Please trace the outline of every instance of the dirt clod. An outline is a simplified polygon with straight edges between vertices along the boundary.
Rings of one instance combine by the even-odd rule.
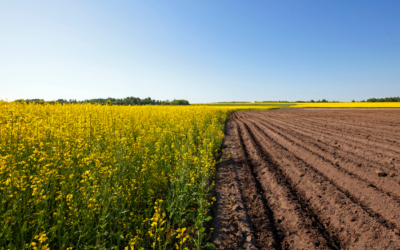
[[[385,172],[381,170],[377,170],[376,172],[379,177],[386,177],[388,174]]]

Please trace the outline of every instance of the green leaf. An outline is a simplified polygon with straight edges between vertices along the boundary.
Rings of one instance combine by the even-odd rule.
[[[215,245],[211,243],[207,243],[205,246],[205,248],[210,249],[216,249],[216,246]]]
[[[206,218],[205,221],[207,221],[207,222],[211,220],[213,218],[210,216]]]

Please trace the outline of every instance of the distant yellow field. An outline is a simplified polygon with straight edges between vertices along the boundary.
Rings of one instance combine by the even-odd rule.
[[[232,108],[236,109],[240,106],[240,109],[264,109],[287,108],[400,108],[400,102],[353,102],[331,103],[276,103],[270,102],[272,103],[200,103],[192,104],[190,105],[206,106],[210,106],[222,108]]]
[[[400,108],[400,102],[352,102],[348,103],[295,103],[297,104],[290,107],[297,108]]]
[[[278,109],[281,107],[277,106],[249,106],[245,105],[247,106],[209,106],[207,107],[212,107],[216,109],[221,110],[228,113],[233,112],[249,110],[265,110]]]
[[[208,106],[222,108],[229,108],[237,110],[238,108],[241,110],[253,110],[257,109],[257,110],[261,109],[265,110],[281,108],[287,108],[293,105],[297,105],[294,103],[274,103],[270,102],[272,103],[193,103],[190,105],[197,106]]]

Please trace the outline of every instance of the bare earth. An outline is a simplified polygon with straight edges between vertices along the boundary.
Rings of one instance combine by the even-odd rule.
[[[213,241],[218,249],[400,249],[400,110],[325,110],[327,109],[299,110],[284,109],[272,111],[254,111],[233,113],[227,123],[223,157],[225,161],[220,164],[217,174],[216,191],[217,198],[214,225]]]

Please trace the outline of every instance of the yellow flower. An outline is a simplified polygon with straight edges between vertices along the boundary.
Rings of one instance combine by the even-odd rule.
[[[81,103],[72,104],[50,103],[0,102],[0,192],[7,200],[4,216],[0,218],[0,225],[8,225],[10,221],[22,221],[14,228],[22,228],[24,223],[28,223],[30,230],[27,234],[35,235],[32,247],[46,249],[54,246],[49,235],[57,234],[60,229],[67,232],[64,244],[76,244],[76,225],[78,225],[82,240],[93,245],[103,244],[103,238],[98,239],[92,227],[94,219],[102,223],[104,234],[110,227],[120,232],[128,232],[132,235],[120,235],[111,237],[130,239],[128,249],[140,246],[148,247],[157,242],[164,246],[168,237],[172,238],[173,229],[165,230],[174,224],[174,214],[167,213],[167,207],[180,206],[190,199],[206,205],[205,210],[210,206],[202,195],[195,195],[206,191],[206,182],[214,174],[215,154],[223,139],[223,126],[232,108],[224,108],[200,106],[124,106]],[[183,228],[176,231],[179,237],[171,245],[187,244],[188,235],[194,236],[192,231]],[[25,204],[18,220],[14,219],[15,210],[12,204]],[[16,231],[11,232],[17,244],[23,245],[18,236],[20,232]],[[191,204],[190,213],[198,213],[198,204]],[[36,235],[37,227],[47,231]],[[180,194],[180,187],[185,187],[185,192]],[[180,211],[181,207],[173,207],[176,211]]]

